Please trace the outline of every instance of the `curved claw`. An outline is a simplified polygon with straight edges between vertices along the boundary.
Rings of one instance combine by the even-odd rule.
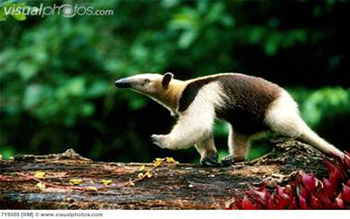
[[[235,163],[239,162],[243,162],[244,160],[244,158],[240,158],[234,157],[231,155],[225,157],[221,160],[222,166],[230,166],[234,164]]]
[[[203,167],[218,167],[222,165],[218,162],[218,156],[216,153],[215,155],[210,157],[206,157],[202,159],[201,160],[200,162]]]
[[[204,167],[217,167],[221,166],[221,164],[215,161],[209,159],[205,159],[201,161],[201,165]]]

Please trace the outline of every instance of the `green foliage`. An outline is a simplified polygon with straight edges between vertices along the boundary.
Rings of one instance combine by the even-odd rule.
[[[26,5],[25,3],[14,0],[7,0],[9,1],[0,2],[0,22],[3,21],[4,21],[9,17],[13,17],[15,20],[22,21],[26,20],[26,15],[22,13],[20,12],[22,11],[17,12],[18,8],[22,8],[27,6]]]
[[[342,46],[330,49],[330,45],[349,41],[335,28],[343,26],[337,14],[341,15],[348,4],[340,1],[312,3],[308,1],[289,3],[280,2],[230,1],[195,1],[165,0],[157,2],[137,1],[44,1],[45,6],[76,3],[80,6],[90,6],[96,9],[114,9],[114,14],[110,16],[76,16],[68,19],[60,15],[38,16],[5,16],[5,7],[40,6],[38,1],[9,1],[0,2],[0,126],[0,154],[27,153],[45,153],[62,151],[66,148],[73,147],[79,152],[95,159],[121,161],[150,161],[151,157],[176,154],[179,161],[191,161],[195,151],[170,152],[159,149],[152,145],[149,136],[154,133],[165,133],[171,129],[171,121],[167,112],[141,95],[126,91],[115,90],[114,81],[119,78],[143,72],[159,72],[174,71],[175,77],[184,79],[221,72],[241,72],[264,77],[291,87],[302,84],[306,86],[317,82],[319,88],[325,86],[334,78],[331,84],[346,83],[346,57]],[[316,128],[324,125],[320,121],[326,116],[349,112],[349,90],[338,87],[328,87],[316,91],[302,90],[294,92],[306,120]],[[227,126],[219,122],[214,132],[219,140],[219,150],[226,150]],[[287,17],[280,13],[286,8],[292,8]],[[320,80],[315,82],[315,78],[326,78],[326,83]]]
[[[0,153],[3,157],[3,159],[9,159],[9,158],[14,156],[15,154],[15,149],[11,147],[3,147],[0,149]]]
[[[290,91],[294,97],[300,104],[300,108],[302,116],[307,123],[312,127],[317,128],[321,125],[322,119],[328,116],[332,116],[334,117],[339,114],[346,114],[350,115],[350,89],[344,89],[340,87],[327,87],[314,91],[303,88],[304,89],[291,89]]]

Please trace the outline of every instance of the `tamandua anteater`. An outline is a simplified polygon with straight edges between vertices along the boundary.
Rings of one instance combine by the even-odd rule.
[[[344,155],[341,151],[321,138],[307,126],[305,122],[300,117],[297,104],[285,90],[277,85],[261,78],[235,73],[226,73],[207,76],[184,81],[175,79],[172,73],[167,73],[163,75],[146,73],[124,78],[116,81],[115,85],[119,88],[130,88],[155,100],[169,110],[173,116],[178,117],[178,121],[169,134],[165,135],[152,135],[151,137],[154,143],[162,148],[175,150],[188,148],[194,145],[201,156],[201,164],[205,166],[218,166],[218,158],[212,131],[215,117],[227,121],[230,125],[229,137],[228,142],[230,155],[222,159],[222,165],[229,165],[237,161],[241,161],[246,158],[249,142],[255,135],[268,131],[273,131],[305,142],[315,147],[325,153],[343,157]]]

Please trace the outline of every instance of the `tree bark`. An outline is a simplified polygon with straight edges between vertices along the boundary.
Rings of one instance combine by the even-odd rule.
[[[156,167],[151,163],[144,164],[140,163],[114,163],[96,162],[82,157],[70,149],[63,153],[40,156],[30,155],[18,155],[11,161],[0,161],[0,209],[223,209],[230,204],[235,196],[241,196],[248,188],[248,184],[258,185],[264,181],[270,186],[286,183],[301,171],[314,173],[319,177],[325,177],[327,173],[323,160],[322,154],[309,146],[293,140],[277,141],[272,152],[259,159],[248,162],[241,162],[229,167],[204,168],[196,164],[161,162],[160,166]],[[149,179],[146,175],[141,176],[139,169],[143,164],[150,169]],[[72,185],[72,177],[82,181],[76,185]],[[45,177],[34,177],[37,172],[45,172]],[[110,180],[104,186],[101,180]]]

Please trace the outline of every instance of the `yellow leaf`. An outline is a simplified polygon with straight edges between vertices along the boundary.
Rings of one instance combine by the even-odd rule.
[[[90,186],[85,188],[89,191],[97,191],[98,189],[97,188],[93,186]]]
[[[176,161],[171,157],[166,157],[166,162],[171,162]]]
[[[165,159],[161,158],[156,158],[155,161],[163,161]]]
[[[2,155],[0,153],[0,162],[2,159]]]
[[[139,169],[139,171],[143,171],[145,167],[145,165],[142,165]]]
[[[147,173],[146,171],[146,175],[149,179],[150,178],[153,176],[151,172],[149,170]]]
[[[40,182],[41,183],[37,183],[36,186],[40,189],[42,190],[45,189],[46,185],[45,187],[45,184]]]
[[[37,171],[36,173],[35,171],[34,177],[40,179],[45,177],[45,173],[41,171]]]
[[[153,164],[154,167],[157,167],[161,165],[163,161],[164,160],[156,160]]]
[[[171,163],[180,163],[173,158],[171,157],[166,157],[166,162]]]
[[[105,179],[101,180],[101,183],[105,186],[107,186],[112,183],[112,180],[103,180]]]
[[[82,183],[82,180],[81,179],[73,178],[71,180],[70,178],[70,183],[74,185],[78,185]]]
[[[143,173],[139,173],[137,177],[139,178],[143,178],[144,176],[144,174]]]
[[[139,169],[139,171],[148,171],[148,168],[144,165],[142,165]]]

